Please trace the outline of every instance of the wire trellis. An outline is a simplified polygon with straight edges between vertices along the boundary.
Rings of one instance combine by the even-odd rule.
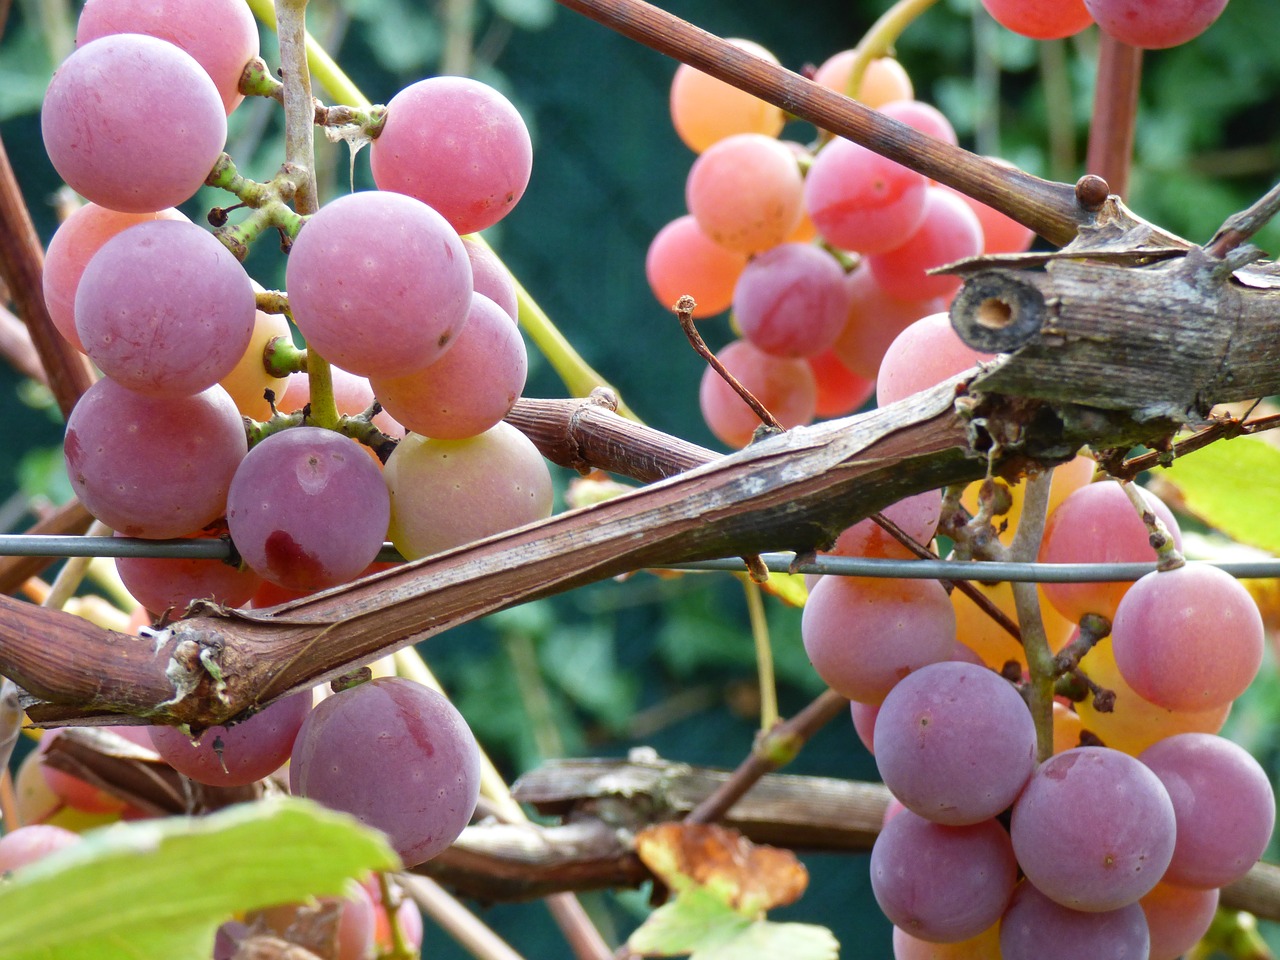
[[[1155,562],[1059,564],[990,561],[912,560],[824,556],[796,564],[795,553],[778,552],[761,555],[761,560],[771,572],[915,579],[1073,583],[1133,581],[1156,569]],[[233,548],[227,539],[149,540],[118,537],[69,536],[0,534],[0,556],[172,558],[230,560]],[[1237,561],[1189,561],[1215,566],[1239,579],[1280,578],[1280,558]],[[728,558],[661,566],[665,569],[693,571],[746,571],[746,565],[741,558]],[[389,542],[379,554],[378,560],[395,561],[403,559]]]

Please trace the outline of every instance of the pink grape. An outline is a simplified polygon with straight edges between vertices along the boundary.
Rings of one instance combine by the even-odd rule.
[[[1193,948],[1207,933],[1216,913],[1220,891],[1216,889],[1198,890],[1162,881],[1139,901],[1147,922],[1150,936],[1150,960],[1176,960]]]
[[[692,215],[685,215],[670,222],[655,235],[646,255],[646,275],[651,289],[660,305],[670,310],[682,294],[692,296],[696,304],[693,314],[695,318],[709,317],[725,311],[732,304],[734,287],[747,262],[746,255],[717,244],[703,232]]]
[[[849,298],[844,282],[844,272],[838,262],[824,250],[810,244],[786,243],[757,254],[745,266],[735,286],[733,304],[735,320],[745,339],[766,353],[784,357],[811,356],[829,348],[840,333],[847,318]]]
[[[220,560],[146,557],[120,557],[115,560],[117,572],[128,591],[146,610],[159,615],[170,609],[180,616],[194,599],[205,599],[230,607],[240,606],[249,601],[261,584],[261,578],[249,568],[230,565]]]
[[[81,838],[79,834],[59,826],[43,824],[31,824],[15,828],[11,827],[0,839],[0,876],[41,859],[64,848],[79,842]]]
[[[1050,512],[1039,552],[1040,563],[1063,563],[1154,562],[1156,558],[1146,526],[1119,484],[1106,481],[1087,485],[1073,492]],[[1048,583],[1042,585],[1044,595],[1065,618],[1077,623],[1085,613],[1097,613],[1114,621],[1120,600],[1133,586],[1127,582],[1078,584]],[[1149,491],[1140,490],[1142,498],[1165,525],[1180,548],[1182,540],[1179,527],[1168,507]]]
[[[850,308],[845,324],[831,349],[849,369],[870,380],[875,380],[889,346],[899,334],[914,322],[928,316],[945,311],[945,303],[940,297],[921,300],[901,300],[886,293],[876,282],[869,268],[863,265],[846,274],[845,284],[850,298]]]
[[[982,5],[993,18],[1004,27],[1023,36],[1039,40],[1061,39],[1080,32],[1092,24],[1093,20],[1085,0],[982,0]]]
[[[803,611],[801,629],[805,649],[817,673],[833,690],[852,700],[879,704],[902,678],[928,664],[950,659],[955,643],[955,616],[945,590],[937,581],[826,576],[813,587]]]
[[[391,496],[392,511],[389,537],[403,556],[413,559],[442,551],[550,516],[552,505],[552,485],[547,465],[535,446],[519,431],[503,421],[478,436],[456,440],[428,439],[412,433],[400,442],[386,464],[385,477]]]
[[[1113,910],[1098,912],[1083,912],[1067,908],[1047,897],[1029,882],[1023,881],[1015,891],[1010,905],[1001,922],[1000,953],[1001,960],[1078,960],[1083,957],[1104,958],[1111,960],[1148,960],[1149,934],[1142,908],[1135,903]]]
[[[868,63],[855,98],[866,106],[876,108],[892,101],[911,98],[914,94],[911,80],[898,60],[889,57],[879,57]],[[813,78],[814,82],[847,95],[851,93],[848,88],[852,64],[857,52],[851,48],[836,53],[816,68]]]
[[[1275,797],[1265,770],[1248,752],[1236,744],[1214,734],[1186,733],[1159,740],[1137,757],[1155,773],[1170,795],[1177,823],[1177,836],[1172,860],[1164,878],[1168,883],[1206,889],[1226,886],[1243,877],[1266,850],[1275,822]]]
[[[480,780],[479,750],[466,722],[445,696],[412,681],[395,677],[372,680],[328,697],[311,711],[298,734],[290,762],[290,791],[351,815],[370,826],[383,831],[408,868],[433,857],[451,845],[469,821],[478,800]]]
[[[386,125],[372,144],[370,164],[377,188],[409,195],[436,209],[458,233],[474,233],[493,225],[505,216],[524,194],[532,172],[532,146],[529,133],[518,111],[506,97],[488,85],[467,77],[439,76],[418,81],[397,93],[387,105]]]
[[[941,185],[941,189],[953,193],[966,203],[978,218],[983,234],[983,254],[1023,253],[1030,248],[1035,238],[1034,231],[996,209],[946,185]]]
[[[297,734],[312,707],[312,691],[306,690],[278,700],[252,716],[232,726],[213,726],[204,732],[197,743],[193,743],[189,735],[173,726],[154,726],[150,728],[151,741],[161,757],[178,771],[196,782],[218,786],[241,786],[253,783],[271,774],[288,760]]]
[[[877,399],[880,406],[885,406],[936,385],[985,361],[992,359],[992,355],[980,353],[964,344],[954,330],[946,313],[937,313],[925,317],[911,324],[896,337],[886,350],[877,379]]]
[[[123,535],[152,538],[180,537],[198,530],[223,515],[232,476],[248,449],[243,424],[233,402],[221,387],[215,386],[192,396],[164,398],[141,395],[105,378],[94,384],[80,399],[69,417],[64,444],[65,461],[72,487],[88,511]]]
[[[880,707],[875,704],[868,704],[851,700],[850,704],[852,720],[856,734],[868,752],[874,755],[874,730]]]
[[[1053,756],[1038,767],[1012,809],[1011,836],[1020,866],[1030,881],[1048,897],[1069,909],[1096,912],[1115,910],[1138,901],[1159,882],[1173,855],[1176,829],[1174,809],[1166,790],[1153,772],[1135,758],[1112,749],[1091,746],[1072,749]]]
[[[226,115],[216,86],[190,54],[163,40],[135,33],[105,36],[77,48],[56,71],[43,102],[42,127],[45,148],[55,169],[68,185],[94,203],[123,212],[150,212],[182,204],[199,189],[223,149],[226,136]]]
[[[445,355],[428,366],[400,378],[372,378],[370,384],[387,412],[408,429],[427,436],[445,439],[459,439],[483,433],[506,416],[524,389],[527,372],[527,352],[519,331],[501,307],[483,295],[473,293],[471,309],[463,329]]]
[[[79,283],[87,264],[105,242],[133,225],[161,219],[188,220],[185,216],[173,208],[149,213],[122,213],[88,202],[76,210],[58,227],[50,241],[46,252],[42,281],[45,302],[54,324],[65,339],[79,350],[85,352],[75,325],[74,302]]]
[[[474,292],[485,296],[494,302],[514,321],[518,321],[518,297],[514,278],[508,269],[494,252],[477,238],[461,237],[472,268]]]
[[[959,143],[958,137],[951,123],[942,112],[930,104],[912,99],[903,99],[884,104],[878,108],[881,113],[918,131],[939,140],[955,145]]]
[[[1201,711],[1225,705],[1243,693],[1260,669],[1265,645],[1264,627],[1254,599],[1237,580],[1215,567],[1197,565],[1148,574],[1132,585],[1120,600],[1113,619],[1112,644],[1119,672],[1138,695],[1157,705],[1180,711]]]
[[[255,298],[251,283],[239,261],[211,233],[190,222],[158,220],[134,225],[108,240],[87,264],[78,287],[75,304],[76,327],[85,350],[107,377],[139,392],[161,396],[186,396],[212,386],[234,369],[247,347],[255,325]]]
[[[671,85],[669,104],[673,125],[678,136],[694,153],[701,153],[718,141],[739,133],[757,133],[772,137],[780,133],[785,123],[785,117],[781,109],[737,88],[682,63],[676,70]],[[776,65],[780,61],[769,51],[754,41],[730,38],[729,42],[756,56]]]
[[[786,428],[812,423],[816,405],[817,389],[813,373],[804,360],[775,357],[761,351],[746,341],[731,341],[715,356]],[[758,416],[716,372],[709,367],[704,370],[700,384],[699,399],[702,414],[713,434],[727,446],[742,447],[748,444],[760,422]]]
[[[974,212],[956,194],[930,186],[925,193],[923,217],[918,227],[901,245],[869,257],[867,261],[873,275],[886,292],[901,299],[950,296],[958,290],[962,282],[959,276],[944,274],[929,274],[928,270],[980,254],[983,242],[981,226]]]
[[[886,530],[869,517],[842,531],[830,554],[842,556],[912,559],[917,555],[903,545]],[[880,512],[918,543],[925,545],[933,541],[941,514],[941,491],[927,491],[907,498],[885,508]]]
[[[875,725],[875,756],[883,782],[908,809],[934,822],[953,826],[971,824],[994,817],[1014,802],[1036,765],[1036,730],[1026,704],[1011,683],[991,670],[965,662],[942,662],[926,665],[900,681],[883,700]]]
[[[746,254],[756,253],[785,242],[801,220],[804,186],[797,159],[790,149],[776,139],[760,134],[744,133],[716,142],[696,159],[688,174],[685,193],[687,206],[700,228],[712,241],[731,250]]]
[[[147,34],[175,44],[194,58],[214,82],[228,115],[243,99],[238,87],[245,65],[259,53],[259,37],[256,23],[248,6],[239,0],[167,0],[162,4],[140,0],[87,0],[77,20],[76,42],[79,47],[100,37],[113,34]]]
[[[389,520],[390,500],[381,473],[357,442],[332,431],[306,426],[292,428],[270,435],[251,450],[237,470],[227,497],[227,520],[232,539],[247,564],[265,579],[294,590],[314,590],[338,584],[357,577],[376,557],[384,541]]]
[[[816,389],[815,414],[820,417],[836,417],[852,414],[864,405],[874,394],[875,388],[874,381],[863,377],[848,368],[830,349],[805,359],[814,377]]]
[[[345,195],[325,205],[305,223],[293,244],[286,270],[286,283],[294,320],[308,343],[327,359],[360,376],[402,376],[436,361],[444,354],[465,323],[473,288],[470,261],[458,235],[439,213],[420,201],[395,192],[368,191]]]
[[[1167,48],[1188,42],[1201,34],[1214,23],[1226,7],[1228,0],[1084,0],[1084,6],[1103,32],[1124,43],[1137,47],[1149,49]]]
[[[905,810],[886,822],[873,847],[870,866],[872,890],[882,911],[895,925],[918,939],[948,943],[976,936],[994,924],[1004,912],[1017,882],[1017,866],[1007,832],[996,821],[988,820],[965,826],[942,826]]]
[[[894,927],[892,938],[894,960],[992,960],[999,957],[999,927],[998,922],[974,937],[951,943],[933,943],[913,937],[898,927]]]
[[[907,241],[921,225],[925,212],[926,181],[923,176],[848,140],[836,139],[827,144],[816,156],[805,178],[804,187],[804,204],[819,233],[834,246],[866,254],[881,253],[894,249]],[[921,291],[917,297],[927,297],[935,294]]]

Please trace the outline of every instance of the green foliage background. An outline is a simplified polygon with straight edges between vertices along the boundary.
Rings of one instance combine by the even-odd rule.
[[[519,106],[535,135],[535,175],[523,202],[489,237],[527,288],[585,356],[650,424],[701,443],[715,445],[696,412],[696,390],[702,367],[644,281],[643,262],[648,241],[663,224],[683,212],[683,181],[692,157],[669,126],[665,99],[674,64],[544,0],[312,0],[311,28],[372,100],[384,102],[407,82],[438,72],[468,72],[503,89]],[[740,586],[725,576],[665,580],[642,574],[623,584],[599,585],[453,631],[424,650],[480,737],[512,778],[552,755],[617,755],[640,743],[685,762],[732,766],[749,750],[755,717],[753,657]],[[1139,213],[1194,240],[1206,239],[1224,218],[1263,192],[1280,170],[1280,39],[1269,0],[1233,0],[1221,21],[1199,42],[1146,57],[1131,204]],[[1036,173],[1070,181],[1081,175],[1091,97],[1095,35],[1042,45],[1011,36],[974,10],[976,0],[943,0],[908,31],[898,49],[920,96],[946,111],[967,147],[1003,156]],[[40,148],[38,105],[54,63],[69,51],[76,4],[66,0],[16,0],[0,44],[0,130],[44,240],[57,225],[49,199],[59,184]],[[661,5],[718,34],[760,40],[792,69],[816,62],[853,43],[888,5],[887,0],[782,4],[768,0],[673,0]],[[0,473],[0,528],[17,530],[30,497],[65,498],[58,419],[39,392],[0,370],[0,415],[8,425]],[[812,890],[780,918],[830,924],[852,957],[889,957],[888,928],[869,895],[865,857],[811,857]],[[250,176],[268,178],[282,155],[278,108],[257,102],[233,115],[228,149]],[[802,654],[796,613],[773,604],[770,611],[785,712],[793,712],[820,689]],[[800,757],[795,772],[874,778],[874,766],[846,723],[836,722]],[[564,947],[541,906],[495,906],[481,914],[529,957],[562,956]],[[624,937],[644,909],[641,895],[587,898],[607,928]],[[322,145],[320,158],[330,198],[349,189],[346,147]],[[283,260],[275,250],[257,249],[248,266],[262,283],[279,285]],[[552,374],[535,360],[528,395],[555,396],[564,392]],[[431,957],[462,956],[435,930],[427,936]],[[1258,240],[1263,247],[1280,253],[1280,230],[1272,226]],[[353,164],[356,187],[371,186],[363,155]],[[706,328],[713,346],[730,338],[722,321]],[[798,123],[790,133],[807,140],[813,131]]]

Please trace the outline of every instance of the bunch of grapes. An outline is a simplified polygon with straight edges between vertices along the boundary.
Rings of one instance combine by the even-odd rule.
[[[1157,3],[1146,0],[982,0],[983,7],[1003,26],[1026,37],[1044,40],[1064,38],[1079,33],[1096,22],[1105,34],[1122,43],[1139,48],[1160,49],[1181,45],[1199,36],[1213,24],[1225,8],[1229,0],[1169,0]]]
[[[544,459],[525,436],[502,421],[524,389],[528,357],[518,328],[515,282],[475,234],[502,219],[522,196],[531,174],[529,133],[512,104],[484,83],[442,76],[412,84],[383,107],[370,161],[377,189],[339,197],[309,216],[278,215],[289,237],[285,295],[262,293],[228,244],[175,209],[231,163],[223,153],[227,114],[239,104],[242,76],[259,51],[256,24],[240,0],[183,0],[159,7],[136,0],[89,0],[79,24],[76,51],[56,70],[41,118],[46,148],[61,177],[88,201],[61,226],[50,245],[43,286],[56,327],[103,373],[71,412],[64,441],[68,476],[88,511],[119,535],[155,539],[230,535],[243,564],[134,558],[118,562],[121,577],[147,610],[183,612],[194,599],[261,606],[347,582],[368,570],[388,537],[406,558],[420,557],[550,515],[552,482]],[[196,742],[174,727],[142,735],[175,769],[203,783],[235,787],[268,777],[290,759],[290,788],[384,830],[407,866],[427,860],[451,844],[472,816],[479,790],[479,750],[464,720],[443,696],[407,679],[381,678],[343,689],[313,707],[310,690],[284,699],[231,727],[210,729]],[[288,376],[271,358],[298,354],[284,309],[308,348],[300,372]],[[320,423],[311,413],[316,390],[324,390],[341,419]],[[386,463],[352,436],[359,434],[388,454]],[[56,772],[43,768],[52,790],[62,789]]]

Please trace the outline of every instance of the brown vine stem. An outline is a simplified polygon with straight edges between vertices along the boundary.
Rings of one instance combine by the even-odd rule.
[[[1044,180],[1014,168],[1006,167],[920,133],[846,97],[754,55],[642,0],[557,0],[562,5],[595,20],[625,36],[750,93],[823,129],[844,137],[994,207],[1027,226],[1052,243],[1063,245],[1073,239],[1082,225],[1093,222],[1093,214],[1079,207],[1072,186]]]
[[[774,432],[783,432],[785,428],[777,419],[724,365],[709,348],[697,330],[693,317],[696,304],[692,297],[683,294],[673,307],[682,329],[694,350],[734,391],[752,410],[765,426]]]
[[[1053,729],[1052,708],[1054,692],[1054,657],[1047,638],[1041,615],[1037,586],[1033,583],[1012,583],[1012,589],[1030,677],[1028,699],[1036,729],[1039,760],[1045,761],[1053,753]],[[1047,517],[1052,471],[1046,470],[1028,477],[1021,517],[1007,556],[1014,561],[1035,561]]]
[[[791,719],[779,722],[770,730],[761,734],[751,752],[724,783],[684,818],[686,823],[710,823],[721,819],[745,793],[764,776],[789,763],[814,734],[838,715],[848,709],[849,700],[827,689]]]
[[[43,250],[4,145],[0,139],[0,278],[8,288],[18,316],[26,326],[47,377],[47,382],[64,416],[68,416],[75,403],[95,379],[86,358],[62,337],[54,326],[44,302],[42,291]]]
[[[1105,178],[1113,193],[1122,197],[1126,196],[1131,165],[1142,63],[1142,50],[1123,43],[1103,33],[1100,37],[1092,120],[1085,172]]]

